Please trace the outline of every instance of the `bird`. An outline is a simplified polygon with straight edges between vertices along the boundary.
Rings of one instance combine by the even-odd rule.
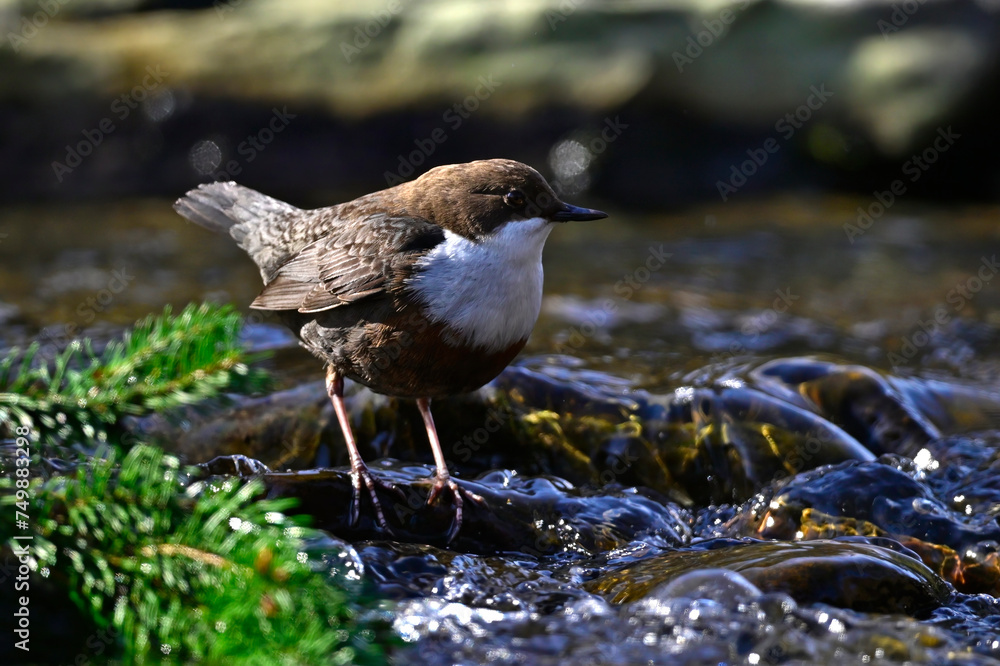
[[[426,430],[436,468],[427,502],[431,503],[447,488],[455,499],[448,543],[458,534],[462,521],[463,496],[481,503],[482,497],[461,489],[451,477],[430,409],[431,399],[473,391],[495,378],[524,347],[539,315],[543,290],[542,250],[549,233],[559,223],[605,219],[605,212],[564,203],[537,169],[511,159],[488,159],[434,167],[415,179],[329,207],[304,210],[231,181],[203,184],[178,199],[173,207],[182,216],[207,229],[229,235],[258,266],[264,286],[249,308],[274,312],[298,337],[300,344],[326,365],[326,386],[348,450],[353,490],[349,524],[357,525],[363,485],[368,489],[379,527],[390,531],[376,491],[377,482],[360,456],[343,399],[345,377],[387,396],[415,399]]]

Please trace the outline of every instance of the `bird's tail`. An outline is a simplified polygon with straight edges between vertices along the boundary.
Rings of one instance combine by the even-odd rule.
[[[182,216],[199,225],[216,232],[228,234],[245,250],[261,269],[263,275],[272,273],[281,253],[273,240],[280,237],[287,227],[290,214],[302,212],[296,207],[233,182],[218,182],[202,185],[190,191],[175,202],[174,209]]]

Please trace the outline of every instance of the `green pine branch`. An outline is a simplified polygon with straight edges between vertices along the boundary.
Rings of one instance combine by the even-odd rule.
[[[382,624],[358,619],[375,605],[311,569],[305,539],[318,533],[306,529],[298,518],[285,517],[290,500],[260,500],[262,483],[228,480],[212,485],[191,482],[176,458],[126,436],[120,422],[126,416],[162,411],[229,392],[259,390],[266,382],[262,372],[250,368],[239,337],[242,318],[229,306],[191,305],[175,316],[168,307],[160,316],[146,318],[98,354],[87,340],[75,341],[52,361],[41,362],[37,345],[10,352],[0,361],[0,440],[30,433],[31,459],[0,457],[0,465],[13,473],[0,477],[0,555],[12,557],[17,547],[30,542],[34,576],[45,576],[94,626],[115,629],[114,657],[125,663],[166,660],[179,662],[287,664],[383,663],[383,645],[392,642]],[[42,458],[51,450],[61,456],[70,446],[86,452],[71,471],[54,471]],[[16,540],[28,528],[14,520],[17,514],[30,516],[31,542]]]
[[[384,626],[357,619],[369,602],[334,585],[310,567],[303,540],[311,534],[298,519],[284,516],[289,500],[253,500],[263,490],[260,482],[189,483],[177,460],[154,447],[138,444],[122,457],[121,449],[110,447],[71,474],[42,481],[38,475],[25,493],[16,496],[11,478],[0,481],[0,543],[15,546],[14,504],[28,501],[27,513],[35,518],[32,552],[37,561],[36,571],[58,572],[76,606],[100,627],[114,627],[124,664],[167,658],[177,662],[326,664],[383,663],[386,657],[378,642],[385,643]]]
[[[266,381],[262,372],[250,369],[239,339],[242,318],[231,306],[191,305],[175,317],[168,306],[160,316],[145,318],[119,340],[109,344],[100,355],[94,352],[88,340],[76,340],[50,364],[37,361],[38,343],[24,350],[12,349],[0,362],[0,434],[20,424],[38,432],[44,445],[68,445],[98,441],[116,441],[120,432],[116,427],[123,416],[163,410],[215,396],[226,391],[250,391],[262,388]]]

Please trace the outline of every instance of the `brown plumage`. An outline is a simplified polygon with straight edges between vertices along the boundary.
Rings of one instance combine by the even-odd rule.
[[[462,493],[448,475],[429,411],[429,398],[474,390],[494,378],[523,348],[537,312],[541,286],[540,252],[551,222],[598,219],[606,214],[562,203],[538,171],[513,160],[487,160],[434,168],[415,180],[324,209],[302,210],[231,182],[202,185],[177,201],[174,208],[186,218],[212,230],[228,233],[258,265],[265,287],[250,307],[277,312],[308,349],[327,364],[330,394],[347,441],[357,491],[362,481],[368,486],[381,526],[386,524],[374,492],[374,482],[357,452],[341,401],[344,376],[384,394],[418,399],[438,468],[432,498],[448,485],[456,500],[456,518],[452,537],[460,525]],[[481,261],[484,269],[496,272],[496,285],[477,271]],[[503,311],[476,311],[479,304]],[[356,519],[358,501],[351,507]]]

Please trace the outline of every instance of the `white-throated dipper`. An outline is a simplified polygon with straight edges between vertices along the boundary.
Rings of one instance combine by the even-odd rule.
[[[430,410],[431,398],[476,390],[497,376],[524,347],[539,314],[543,285],[542,248],[554,223],[606,218],[605,212],[564,204],[534,168],[514,160],[496,159],[435,167],[415,180],[329,207],[306,211],[232,182],[208,183],[188,192],[173,205],[182,216],[206,228],[230,234],[259,267],[265,287],[250,307],[277,312],[308,350],[327,364],[327,388],[349,451],[354,489],[350,522],[357,523],[362,480],[368,488],[380,527],[388,529],[372,478],[356,447],[343,399],[345,376],[387,396],[415,398],[427,431],[437,470],[429,502],[448,486],[455,499],[455,517],[448,538],[452,541],[462,522],[462,491],[450,477]]]

